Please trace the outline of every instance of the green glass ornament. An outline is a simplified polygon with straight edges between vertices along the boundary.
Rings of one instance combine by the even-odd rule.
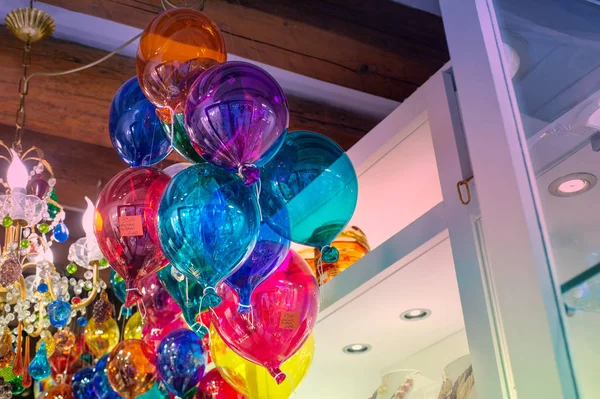
[[[25,249],[29,248],[30,244],[29,240],[25,239],[21,240],[19,245],[21,249],[22,248]]]
[[[75,273],[78,269],[77,265],[74,263],[69,263],[66,267],[66,272],[71,275]]]
[[[38,230],[41,232],[39,233],[45,234],[49,232],[49,225],[45,223],[40,223],[42,224],[38,225]]]
[[[13,220],[10,216],[5,216],[2,221],[2,223],[3,227],[7,228],[11,226],[12,226]]]
[[[100,258],[99,264],[101,267],[105,267],[108,266],[109,263],[108,263],[107,259],[103,258],[101,260]]]
[[[185,127],[183,114],[177,114],[174,116],[173,129],[172,146],[180,155],[188,161],[194,163],[202,163],[207,162],[196,152],[189,139]],[[172,128],[163,122],[163,126],[168,133]]]
[[[22,376],[18,376],[10,382],[12,389],[12,394],[14,395],[18,395],[22,393],[25,389],[25,388],[22,383]]]

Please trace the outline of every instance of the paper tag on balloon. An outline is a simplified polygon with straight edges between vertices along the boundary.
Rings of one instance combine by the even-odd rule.
[[[123,237],[139,236],[143,236],[142,217],[141,215],[135,215],[133,216],[120,216],[119,218],[120,236]]]
[[[300,324],[300,316],[299,312],[281,312],[280,316],[279,329],[297,329]]]

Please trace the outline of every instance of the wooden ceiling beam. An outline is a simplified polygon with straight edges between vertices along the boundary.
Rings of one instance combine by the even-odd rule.
[[[112,147],[108,131],[108,117],[110,104],[115,92],[126,80],[135,75],[135,59],[122,56],[115,56],[104,63],[84,71],[65,76],[49,77],[40,77],[32,79],[27,101],[26,128],[44,134],[104,147]],[[312,130],[327,135],[347,149],[373,128],[379,121],[372,117],[364,116],[319,103],[291,96],[287,98],[290,106],[290,130]],[[14,125],[19,98],[18,83],[22,75],[21,56],[22,43],[13,37],[4,27],[0,27],[0,124]],[[104,55],[103,51],[56,39],[48,39],[33,46],[30,73],[38,71],[59,71],[75,68],[98,59]]]
[[[398,101],[403,101],[444,64],[449,57],[441,18],[388,0],[371,0],[367,2],[358,0],[208,0],[204,12],[215,20],[223,32],[229,51],[233,54],[310,77]],[[163,10],[159,0],[44,0],[44,2],[67,9],[143,29],[151,19]]]

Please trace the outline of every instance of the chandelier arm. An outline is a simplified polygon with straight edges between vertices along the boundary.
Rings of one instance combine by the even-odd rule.
[[[24,80],[25,92],[27,92],[29,85],[30,80],[35,77],[40,76],[49,76],[49,77],[66,75],[82,71],[90,68],[100,64],[107,60],[134,42],[142,36],[142,32],[137,35],[126,42],[114,50],[103,57],[95,61],[80,67],[74,68],[69,70],[54,72],[38,72],[31,74]]]

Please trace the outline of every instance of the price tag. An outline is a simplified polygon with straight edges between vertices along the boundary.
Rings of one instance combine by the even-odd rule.
[[[297,312],[282,312],[280,315],[279,329],[297,329],[300,324],[300,314]]]
[[[135,215],[133,216],[119,216],[120,237],[142,236],[144,235],[142,223],[142,215]]]

